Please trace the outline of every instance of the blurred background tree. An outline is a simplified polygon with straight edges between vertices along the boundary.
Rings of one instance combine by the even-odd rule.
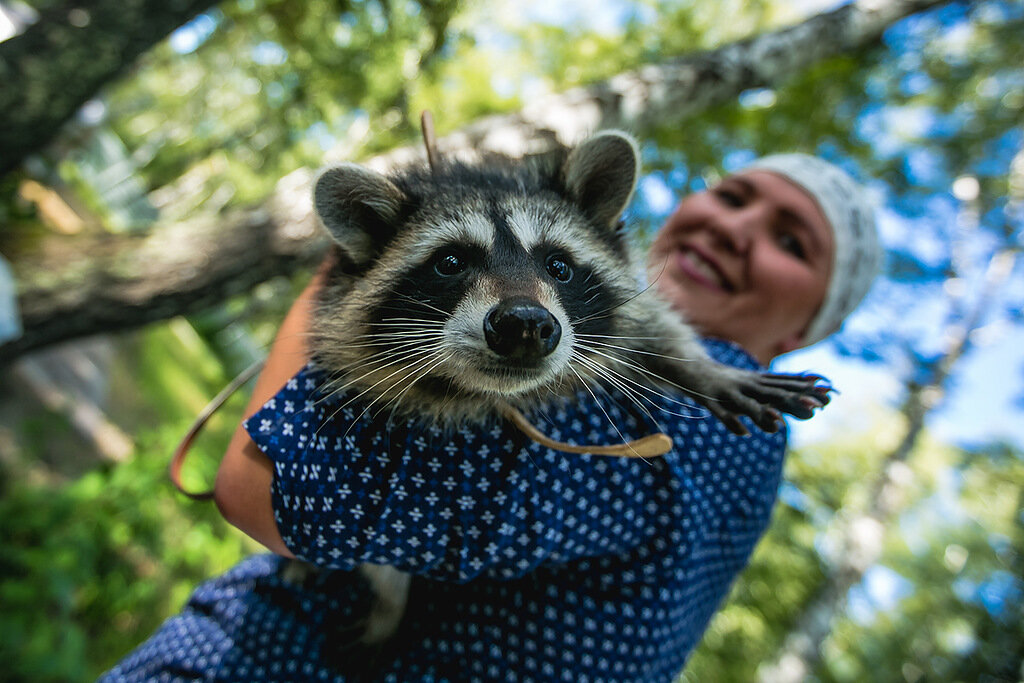
[[[675,200],[762,153],[790,149],[819,153],[866,179],[882,205],[882,236],[890,254],[885,277],[843,333],[784,366],[825,372],[845,391],[820,417],[798,428],[774,525],[683,676],[694,681],[1014,681],[1024,679],[1024,476],[1020,347],[1024,284],[1018,259],[1024,215],[1024,46],[1024,2],[870,3],[872,11],[925,11],[893,24],[879,41],[844,42],[849,8],[812,19],[835,2],[617,0],[590,4],[404,0],[237,0],[225,3],[172,3],[129,45],[86,39],[105,58],[88,69],[98,86],[64,127],[45,130],[46,146],[6,131],[0,142],[6,162],[16,142],[30,151],[0,179],[0,251],[14,266],[29,341],[44,309],[64,337],[163,323],[23,354],[43,343],[8,342],[0,414],[0,648],[10,680],[91,680],[181,606],[192,586],[255,549],[217,519],[215,510],[177,498],[162,481],[166,457],[207,399],[264,349],[320,252],[303,205],[309,171],[328,160],[376,158],[417,143],[417,113],[431,108],[448,146],[559,143],[602,121],[628,125],[644,142],[645,175],[632,211],[641,241],[660,224]],[[70,72],[56,59],[41,63],[42,45],[63,45],[146,15],[144,2],[115,17],[109,2],[3,2],[0,11],[0,75],[19,86],[0,95],[0,119],[16,123],[34,85],[23,74],[48,73],[59,90]],[[196,488],[208,484],[244,401],[239,397],[209,426],[186,476]],[[739,41],[755,35],[782,36],[771,51]],[[52,38],[19,52],[34,31]],[[1008,426],[971,429],[985,415]],[[777,32],[804,20],[805,34]],[[998,369],[978,383],[986,364]]]

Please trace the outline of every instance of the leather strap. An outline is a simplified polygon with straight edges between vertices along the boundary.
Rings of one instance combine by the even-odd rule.
[[[265,359],[260,359],[248,367],[233,380],[202,410],[183,439],[174,451],[168,470],[169,478],[178,491],[191,499],[199,501],[211,500],[214,494],[213,490],[194,492],[186,490],[181,481],[181,470],[189,450],[194,440],[209,419],[224,403],[231,395],[260,371],[265,363]]]

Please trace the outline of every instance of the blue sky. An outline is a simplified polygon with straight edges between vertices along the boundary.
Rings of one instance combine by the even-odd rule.
[[[1007,328],[999,338],[969,354],[957,369],[955,385],[942,404],[927,419],[927,426],[938,439],[958,444],[969,445],[1004,439],[1024,449],[1024,417],[1019,406],[1022,393],[1024,356],[1024,329]],[[791,422],[792,443],[797,446],[828,440],[836,435],[871,429],[872,421],[879,417],[878,406],[897,407],[903,391],[901,384],[888,367],[839,356],[824,342],[817,347],[794,353],[778,361],[774,368],[784,371],[812,370],[829,378],[841,393],[836,395],[830,405],[808,422]]]

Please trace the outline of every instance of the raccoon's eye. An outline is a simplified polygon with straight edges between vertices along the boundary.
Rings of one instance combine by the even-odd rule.
[[[556,255],[551,255],[546,262],[546,269],[549,275],[560,282],[566,282],[570,281],[573,275],[573,269],[567,260],[560,256]]]
[[[436,257],[434,268],[439,275],[446,276],[456,275],[462,272],[466,269],[466,262],[462,257],[455,253],[451,252],[443,252]]]

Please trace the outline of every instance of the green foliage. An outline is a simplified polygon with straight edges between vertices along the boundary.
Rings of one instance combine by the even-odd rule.
[[[896,569],[914,585],[911,593],[900,601],[898,609],[859,619],[844,617],[833,633],[822,681],[858,681],[879,670],[879,661],[891,662],[891,681],[901,675],[908,681],[1009,681],[1019,679],[1024,652],[1024,453],[1000,446],[980,454],[961,453],[949,474],[960,495],[943,499],[942,493],[922,499],[903,515],[905,543],[895,544],[882,562]]]
[[[1024,475],[1024,454],[1002,446],[980,454],[931,444],[921,448],[908,474],[917,484],[910,487],[910,501],[890,532],[878,568],[895,574],[904,591],[890,603],[877,604],[858,596],[857,607],[837,616],[823,662],[811,680],[833,683],[851,683],[861,681],[1016,681],[1024,658]],[[773,661],[802,607],[823,587],[825,561],[819,556],[820,532],[835,515],[853,506],[850,499],[863,495],[879,465],[877,446],[871,438],[794,451],[786,465],[790,504],[779,505],[770,528],[688,664],[683,680],[703,682],[756,680],[760,665]]]
[[[351,145],[355,156],[406,141],[415,134],[416,113],[409,110],[408,97],[414,80],[431,78],[431,64],[446,45],[448,23],[459,6],[451,0],[424,2],[337,2],[325,0],[304,3],[248,0],[227,3],[189,25],[197,43],[209,35],[195,50],[165,44],[148,54],[142,67],[144,77],[128,80],[109,95],[109,121],[134,154],[148,160],[140,170],[152,189],[174,182],[203,159],[217,159],[215,182],[239,203],[252,202],[266,195],[278,178],[297,167],[320,165],[325,146],[341,141]],[[367,120],[372,121],[372,135],[351,132]]]
[[[225,570],[256,547],[223,521],[212,503],[190,502],[172,489],[165,472],[171,453],[201,408],[229,379],[223,363],[187,321],[180,319],[125,340],[110,377],[113,402],[109,408],[136,439],[135,454],[124,464],[94,466],[79,474],[87,449],[77,442],[68,423],[58,415],[43,412],[29,417],[19,427],[17,445],[24,455],[16,466],[6,458],[0,472],[0,574],[0,655],[6,663],[4,679],[39,681],[91,681],[177,611],[198,582]],[[194,446],[183,476],[187,487],[197,490],[210,488],[219,458],[238,422],[245,400],[242,391],[215,416]],[[76,477],[69,481],[58,474],[64,472]]]
[[[245,548],[237,533],[229,533],[212,504],[191,504],[172,492],[165,477],[166,454],[181,432],[170,426],[142,438],[138,456],[128,463],[97,469],[66,485],[5,482],[0,503],[0,541],[5,549],[0,564],[0,652],[8,680],[57,681],[92,680],[134,644],[154,630],[166,616],[179,609],[197,582],[229,567],[241,557]]]
[[[736,39],[778,23],[777,8],[764,0],[705,3],[647,0],[623,3],[624,22],[613,30],[595,28],[585,21],[557,26],[522,19],[520,7],[513,2],[471,3],[441,0],[279,2],[272,0],[235,0],[192,22],[181,40],[163,44],[145,56],[135,78],[122,82],[107,95],[106,121],[123,141],[148,189],[186,186],[192,208],[218,209],[226,203],[247,204],[265,197],[279,177],[301,166],[320,166],[326,151],[355,160],[417,139],[419,111],[431,108],[442,134],[483,115],[516,109],[531,98],[610,76],[643,63]],[[165,218],[181,215],[177,200],[159,204]]]

